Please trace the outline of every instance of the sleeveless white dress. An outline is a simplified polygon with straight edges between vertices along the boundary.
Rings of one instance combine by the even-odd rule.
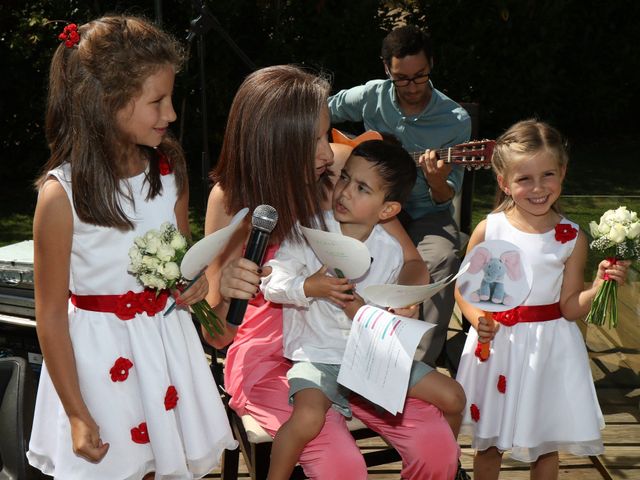
[[[111,445],[101,462],[93,464],[73,453],[69,422],[46,368],[46,358],[40,378],[32,435],[27,456],[31,465],[59,479],[141,479],[147,472],[156,471],[156,479],[185,479],[200,478],[218,466],[223,449],[236,447],[221,400],[189,313],[183,309],[176,309],[166,317],[161,312],[152,316],[142,313],[129,320],[121,320],[114,314],[82,310],[69,303],[69,326],[81,391],[90,412],[99,427],[102,441]],[[127,270],[129,262],[128,252],[135,238],[167,221],[176,224],[174,208],[178,195],[173,174],[162,176],[162,191],[154,200],[146,201],[147,184],[144,173],[126,180],[134,193],[135,208],[128,202],[123,202],[125,211],[136,227],[131,232],[83,223],[73,210],[74,231],[70,265],[69,290],[76,295],[117,295],[128,291],[139,292],[144,289]],[[49,173],[60,181],[71,201],[72,193],[70,166],[66,164]]]
[[[480,362],[474,354],[478,337],[475,328],[470,328],[463,352],[457,376],[468,398],[462,430],[473,434],[472,448],[481,451],[493,446],[502,451],[509,451],[512,458],[526,462],[533,462],[542,454],[558,451],[584,456],[601,454],[604,450],[600,432],[605,423],[597,399],[583,337],[575,322],[561,318],[556,320],[516,324],[512,326],[502,325],[491,343],[491,353],[487,362]],[[548,305],[559,301],[565,263],[575,246],[576,238],[563,243],[555,238],[555,230],[540,234],[525,233],[511,225],[503,213],[488,214],[485,240],[504,240],[518,245],[525,253],[532,270],[532,290],[522,305]],[[560,223],[580,229],[575,223],[562,219]]]

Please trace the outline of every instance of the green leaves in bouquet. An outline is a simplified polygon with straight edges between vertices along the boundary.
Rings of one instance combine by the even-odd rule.
[[[618,285],[616,281],[606,279],[600,287],[594,299],[590,310],[586,318],[586,322],[599,326],[607,325],[608,328],[615,328],[618,322],[617,303],[617,291]]]
[[[215,337],[223,334],[222,322],[218,316],[215,313],[212,308],[206,300],[203,300],[191,305],[191,309],[199,322],[211,337]]]

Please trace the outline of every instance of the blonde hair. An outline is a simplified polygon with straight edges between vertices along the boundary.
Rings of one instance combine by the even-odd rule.
[[[492,158],[492,167],[496,176],[508,178],[510,169],[518,160],[524,156],[530,157],[544,151],[554,157],[558,163],[558,167],[563,168],[568,164],[567,142],[560,132],[548,124],[534,119],[528,119],[514,124],[496,140],[496,144]],[[498,187],[494,204],[494,212],[509,210],[515,205],[513,199]],[[560,208],[557,200],[551,208],[558,213]]]
[[[184,61],[184,51],[175,39],[144,19],[127,16],[106,16],[78,27],[80,43],[68,49],[62,41],[53,56],[50,69],[45,131],[51,155],[35,185],[39,188],[47,178],[47,172],[66,162],[70,163],[73,188],[73,205],[80,219],[91,224],[127,229],[134,228],[119,202],[121,195],[132,201],[131,193],[122,188],[120,181],[124,176],[125,156],[126,147],[130,142],[117,127],[116,114],[141,92],[144,81],[166,65],[171,65],[178,72]],[[185,189],[188,181],[183,151],[175,139],[167,135],[157,149],[170,159],[179,194]],[[149,171],[146,178],[149,184],[147,198],[153,198],[162,191],[158,162],[151,159],[158,154],[150,147],[138,146],[141,155],[149,159]]]

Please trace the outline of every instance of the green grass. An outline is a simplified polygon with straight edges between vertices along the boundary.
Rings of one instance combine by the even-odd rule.
[[[640,213],[640,191],[635,173],[639,162],[640,140],[636,138],[610,138],[606,139],[594,139],[587,142],[575,143],[570,150],[570,159],[566,178],[563,187],[563,194],[560,203],[564,216],[579,224],[585,232],[589,232],[588,225],[590,221],[597,221],[606,210],[625,205],[631,210]],[[495,196],[496,182],[493,173],[489,170],[476,171],[474,182],[474,195],[472,221],[472,228],[492,210]],[[588,276],[596,262],[596,258],[590,258],[586,271]]]
[[[623,205],[627,206],[630,210],[640,213],[640,191],[635,173],[638,161],[636,152],[640,151],[640,141],[632,139],[618,141],[596,142],[576,148],[571,157],[560,203],[563,215],[580,225],[581,229],[589,235],[589,221],[599,221],[600,217],[605,211]],[[489,170],[476,171],[474,182],[474,195],[472,211],[472,229],[493,209],[496,187],[496,183],[493,173]],[[598,253],[590,251],[585,272],[585,281],[592,280],[597,265],[601,259]]]
[[[603,140],[598,139],[575,144],[572,149],[568,172],[563,190],[564,194],[561,203],[566,216],[577,223],[588,233],[588,221],[598,220],[601,214],[608,209],[626,204],[633,211],[640,212],[640,191],[635,173],[639,162],[640,138],[611,138]],[[31,238],[33,206],[35,202],[35,194],[32,189],[25,187],[20,179],[16,179],[16,183],[7,186],[3,203],[0,207],[0,246],[14,243]],[[491,170],[476,171],[474,187],[473,216],[473,227],[492,210],[495,188],[495,182]],[[191,189],[192,208],[190,210],[190,221],[194,240],[202,239],[206,197],[202,193],[200,183],[193,179]]]
[[[9,214],[0,217],[0,247],[32,238],[32,215],[17,213]]]
[[[634,138],[598,139],[574,145],[570,152],[570,160],[560,203],[564,216],[579,224],[582,230],[588,234],[590,221],[599,221],[600,216],[607,210],[625,205],[631,210],[640,213],[640,191],[637,180],[638,153],[640,149],[640,140]],[[494,175],[490,170],[476,171],[474,182],[474,197],[472,211],[472,228],[488,214],[493,208],[496,186]],[[597,265],[601,259],[597,252],[590,252],[584,280],[591,281]]]
[[[600,216],[607,210],[623,205],[636,212],[640,212],[640,196],[598,196],[576,195],[566,195],[561,198],[560,203],[563,215],[569,219],[579,224],[581,229],[589,236],[589,221],[599,222]],[[474,227],[492,210],[493,196],[474,197],[472,222]],[[598,263],[602,260],[601,253],[590,251],[587,265],[585,269],[585,280],[591,281]]]
[[[204,212],[200,209],[190,208],[189,217],[189,221],[191,229],[192,238],[194,242],[200,240],[204,235]]]
[[[32,238],[32,226],[33,220],[31,215],[19,213],[13,213],[0,216],[0,247],[8,245]],[[190,209],[190,223],[193,240],[196,241],[202,238],[204,234],[204,215],[201,209]]]
[[[598,222],[602,214],[607,210],[616,208],[619,206],[624,205],[633,211],[640,212],[640,196],[629,196],[567,195],[563,195],[560,201],[560,205],[564,216],[579,224],[585,232],[589,232],[589,222],[594,221]],[[494,195],[475,195],[473,205],[472,223],[474,228],[493,208]]]

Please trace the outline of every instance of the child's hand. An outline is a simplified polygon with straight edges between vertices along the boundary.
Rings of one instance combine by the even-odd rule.
[[[619,285],[623,285],[625,283],[629,266],[631,265],[631,261],[625,260],[617,260],[614,265],[608,260],[603,260],[599,263],[595,283],[600,284],[606,279],[617,281]]]
[[[410,306],[399,308],[389,308],[388,311],[396,315],[402,316],[404,317],[413,318],[417,319],[419,315],[419,307],[418,309],[419,304],[415,304]]]
[[[322,266],[317,272],[307,278],[304,283],[304,292],[306,297],[321,298],[325,298],[333,302],[339,307],[344,309],[348,303],[354,299],[354,295],[346,292],[353,290],[354,285],[350,284],[348,279],[334,277],[327,274],[327,266]]]
[[[477,328],[478,336],[478,341],[481,343],[487,343],[491,341],[495,336],[500,327],[500,323],[490,320],[483,316],[478,317],[478,324]]]
[[[77,455],[93,463],[98,463],[104,458],[109,448],[109,444],[102,442],[99,433],[99,428],[93,419],[86,420],[76,416],[69,417],[71,430],[73,451]]]
[[[355,315],[360,308],[365,305],[364,299],[357,294],[353,294],[353,300],[347,303],[343,310],[347,316],[351,319],[353,319]]]
[[[200,301],[203,300],[208,292],[209,286],[207,276],[202,273],[197,279],[189,288],[183,291],[178,290],[174,291],[175,300],[178,306],[187,305],[191,305]]]

